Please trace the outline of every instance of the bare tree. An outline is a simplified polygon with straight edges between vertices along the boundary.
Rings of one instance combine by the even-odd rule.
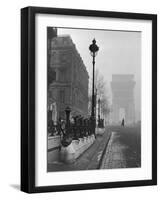
[[[101,106],[101,114],[102,118],[106,118],[110,111],[109,100],[107,85],[106,80],[105,82],[104,76],[100,73],[98,69],[96,69],[95,76],[95,93],[97,93],[97,103],[99,98],[100,98]],[[91,101],[92,97],[91,93],[92,89],[92,79],[90,79],[89,82],[89,108],[88,106],[89,110],[89,115],[91,111]]]

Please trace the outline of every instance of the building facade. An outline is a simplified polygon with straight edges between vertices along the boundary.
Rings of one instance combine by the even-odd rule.
[[[50,53],[49,65],[52,75],[52,81],[48,88],[48,93],[49,99],[54,99],[56,105],[57,115],[57,119],[62,118],[60,119],[65,119],[65,109],[68,105],[71,109],[71,116],[81,115],[87,118],[88,110],[88,88],[89,78],[88,73],[81,57],[77,50],[75,45],[72,40],[70,36],[58,36],[51,39],[50,44],[50,50],[49,55]]]

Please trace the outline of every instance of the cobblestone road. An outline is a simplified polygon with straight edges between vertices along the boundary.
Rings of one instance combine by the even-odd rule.
[[[112,132],[111,138],[110,140],[107,148],[106,151],[101,167],[102,168],[106,169],[121,168],[126,168],[126,161],[123,151],[127,147],[123,145],[120,143],[118,138],[120,137],[118,133],[116,132]]]
[[[106,149],[101,165],[100,169],[108,169],[125,168],[140,167],[141,165],[141,161],[140,142],[140,133],[139,128],[121,128],[115,131],[112,131],[110,140]]]

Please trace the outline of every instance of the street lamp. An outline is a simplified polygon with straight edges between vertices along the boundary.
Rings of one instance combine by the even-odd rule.
[[[67,106],[65,110],[66,114],[66,123],[69,124],[70,120],[70,114],[71,110],[69,106]]]
[[[95,96],[94,92],[95,86],[94,88],[95,82],[94,84],[95,80],[95,58],[99,49],[99,48],[96,43],[96,41],[97,40],[93,39],[92,43],[89,47],[90,53],[93,59],[92,64],[93,62],[93,77],[92,92],[92,103],[91,116],[94,122],[94,135],[95,133],[95,110],[94,112],[95,108]]]

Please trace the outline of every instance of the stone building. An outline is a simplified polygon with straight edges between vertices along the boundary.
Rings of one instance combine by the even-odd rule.
[[[135,112],[134,93],[135,82],[134,79],[134,75],[130,74],[116,74],[112,75],[111,90],[112,88],[112,123],[119,124],[121,119],[119,119],[120,110],[123,109],[125,114],[126,115],[122,117],[125,118],[125,123],[128,124],[133,124],[135,121]]]
[[[77,50],[75,45],[72,40],[70,36],[63,35],[61,36],[53,37],[49,45],[51,45],[50,52],[50,60],[49,66],[51,70],[52,76],[52,81],[48,88],[48,95],[52,99],[54,99],[56,103],[57,115],[57,119],[60,117],[65,120],[65,109],[68,105],[71,109],[71,116],[80,115],[87,117],[88,111],[88,86],[89,78],[88,73],[80,55]]]
[[[50,66],[51,54],[51,42],[53,38],[57,37],[57,29],[52,27],[47,27],[47,81],[48,91],[49,91],[50,84],[51,84],[54,78],[55,74],[53,70],[52,70]],[[50,92],[48,92],[47,93],[47,103],[48,117],[48,121],[50,121],[52,119],[54,122],[57,115],[56,108],[56,101],[55,97],[52,96]]]

